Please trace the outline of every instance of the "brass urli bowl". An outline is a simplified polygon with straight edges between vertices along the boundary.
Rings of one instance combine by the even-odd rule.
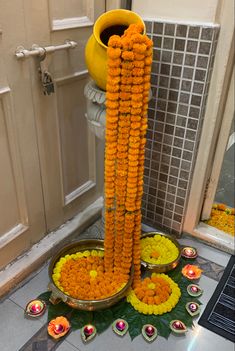
[[[153,237],[158,234],[167,238],[173,242],[177,248],[178,250],[178,255],[176,259],[166,264],[155,264],[141,260],[141,264],[145,269],[158,273],[163,273],[167,272],[176,268],[180,260],[181,256],[181,248],[177,240],[175,239],[171,236],[167,234],[160,232],[147,232],[143,234],[142,233],[141,239],[143,239],[147,237]]]
[[[55,305],[61,301],[76,309],[91,311],[107,308],[115,304],[126,295],[127,291],[131,285],[133,277],[134,271],[133,267],[132,267],[130,276],[129,280],[125,286],[120,291],[113,295],[104,299],[94,300],[80,300],[72,297],[66,294],[59,289],[54,283],[52,277],[54,267],[61,257],[63,257],[67,254],[73,254],[80,251],[91,250],[100,250],[104,251],[104,241],[96,239],[88,239],[84,240],[81,240],[70,244],[66,246],[57,253],[51,260],[49,267],[49,275],[50,281],[48,286],[48,290],[52,291],[50,298],[50,302]]]

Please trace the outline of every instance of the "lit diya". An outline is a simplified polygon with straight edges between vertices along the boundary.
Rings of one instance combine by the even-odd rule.
[[[154,341],[157,337],[158,335],[157,328],[154,326],[150,324],[147,324],[142,327],[142,334],[143,336],[146,341],[150,342]]]
[[[195,316],[199,314],[200,312],[200,307],[198,303],[194,302],[188,302],[185,307],[186,307],[186,309],[189,314],[194,317]]]
[[[184,334],[187,330],[187,328],[183,322],[179,320],[172,320],[170,323],[170,328],[172,331],[173,332],[177,334]]]
[[[115,320],[112,324],[112,328],[115,333],[120,336],[124,336],[125,335],[127,331],[129,326],[127,322],[128,321],[126,321],[122,319],[119,319]]]
[[[81,337],[84,343],[86,343],[95,337],[97,332],[96,329],[96,327],[90,324],[88,324],[84,326],[81,330]]]
[[[187,259],[195,259],[198,255],[197,250],[195,248],[191,247],[186,247],[182,248],[181,252],[181,256]]]
[[[47,330],[48,330],[48,334],[55,339],[58,339],[62,337],[67,334],[70,328],[70,324],[68,320],[64,317],[62,316],[60,316],[54,319],[49,322]]]
[[[189,284],[187,287],[187,291],[189,295],[195,297],[200,297],[198,296],[202,295],[203,291],[199,285],[195,284]]]
[[[39,299],[34,299],[36,300],[32,300],[26,305],[25,312],[26,316],[34,318],[42,316],[45,313],[46,309],[46,305],[44,301]]]
[[[187,278],[191,280],[198,279],[200,278],[201,274],[204,271],[202,270],[198,267],[199,266],[193,265],[187,264],[187,265],[183,267],[182,272],[183,275]]]

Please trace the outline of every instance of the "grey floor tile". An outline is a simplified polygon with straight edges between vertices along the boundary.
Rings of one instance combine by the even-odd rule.
[[[48,270],[48,265],[47,265],[37,274],[28,282],[23,286],[16,291],[11,295],[10,294],[9,299],[24,309],[27,304],[29,301],[34,299],[39,295],[44,292],[47,291],[47,286],[49,281]],[[44,324],[47,320],[47,313],[44,314],[44,315],[37,319],[42,324]]]
[[[65,341],[55,350],[58,351],[79,351],[77,350],[81,351],[80,350],[72,345],[66,341]]]
[[[1,332],[0,341],[0,351],[18,351],[41,327],[41,323],[37,320],[29,320],[24,317],[24,310],[8,299],[0,304],[0,328]]]
[[[23,308],[24,308],[28,301],[33,299],[43,292],[47,291],[47,286],[49,281],[48,270],[48,265],[47,265],[36,275],[27,283],[16,291],[11,295],[10,294],[9,298]]]

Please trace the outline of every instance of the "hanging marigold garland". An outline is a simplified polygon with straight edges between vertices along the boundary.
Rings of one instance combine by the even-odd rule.
[[[140,245],[141,227],[141,202],[143,190],[144,158],[146,139],[148,101],[150,88],[150,78],[152,59],[152,42],[146,35],[140,34],[144,31],[142,24],[131,24],[122,37],[115,35],[109,39],[107,52],[108,60],[108,73],[106,91],[106,137],[105,160],[105,239],[104,243],[105,251],[104,263],[106,271],[129,275],[132,263],[134,266],[134,278],[133,285],[137,286],[140,282],[140,259],[141,249]]]

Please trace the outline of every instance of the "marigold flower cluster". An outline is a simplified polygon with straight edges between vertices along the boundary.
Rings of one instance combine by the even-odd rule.
[[[126,284],[129,276],[122,274],[113,276],[112,273],[104,271],[104,261],[103,257],[104,255],[103,251],[95,250],[87,251],[80,252],[62,257],[60,259],[56,264],[53,270],[52,279],[57,287],[66,294],[74,298],[84,300],[93,300],[102,299],[115,294],[123,288]]]
[[[229,234],[233,236],[235,235],[235,223],[234,208],[229,208],[224,204],[214,204],[211,211],[210,219],[206,221],[205,221],[208,225],[212,226]]]
[[[146,35],[140,34],[144,31],[142,24],[131,24],[122,37],[115,35],[109,39],[107,52],[108,60],[108,73],[106,91],[106,137],[105,160],[105,240],[104,244],[105,250],[105,270],[129,275],[132,263],[134,264],[134,286],[140,279],[140,257],[141,249],[140,244],[141,222],[141,202],[143,191],[144,158],[146,139],[148,98],[149,98],[151,65],[152,61],[152,42]]]
[[[167,264],[176,260],[179,254],[179,251],[175,244],[169,239],[159,234],[157,234],[152,237],[148,237],[141,239],[141,259],[144,261],[154,264]]]
[[[181,292],[178,286],[171,278],[164,274],[158,274],[154,273],[149,277],[145,278],[135,289],[130,290],[127,297],[127,301],[131,303],[134,308],[141,313],[147,314],[151,314],[160,315],[171,311],[175,307],[178,302],[181,295]]]

